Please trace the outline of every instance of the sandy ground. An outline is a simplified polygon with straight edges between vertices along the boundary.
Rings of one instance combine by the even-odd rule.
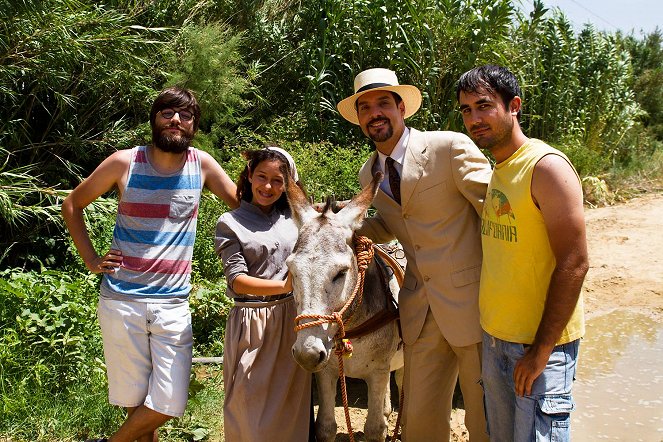
[[[590,268],[583,287],[583,294],[587,319],[618,309],[626,308],[646,314],[659,321],[663,320],[663,192],[658,191],[614,206],[586,209],[586,219],[590,261]],[[365,387],[362,381],[350,381],[349,392],[352,425],[357,441],[364,440],[362,431],[365,418]],[[464,410],[455,409],[452,418],[452,442],[467,441],[467,432],[463,424]],[[337,401],[336,416],[339,428],[336,441],[349,441],[342,404]],[[389,436],[391,437],[396,420],[395,411],[390,418]],[[392,403],[397,404],[396,394],[392,394]]]

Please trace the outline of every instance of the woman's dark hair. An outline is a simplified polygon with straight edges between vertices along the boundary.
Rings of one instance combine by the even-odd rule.
[[[242,156],[247,160],[247,164],[240,174],[237,183],[237,190],[236,195],[238,200],[243,200],[251,203],[253,198],[253,194],[249,178],[249,174],[256,169],[259,164],[264,161],[272,161],[276,160],[280,162],[279,167],[279,171],[284,175],[286,189],[292,179],[291,171],[288,161],[284,155],[277,151],[265,148],[258,150],[248,150],[242,152]],[[289,207],[285,190],[280,198],[274,204],[277,209],[282,210]],[[296,182],[295,184],[302,188],[300,183]]]
[[[522,93],[515,75],[506,68],[501,66],[493,65],[486,65],[474,68],[464,73],[460,78],[457,84],[456,90],[457,100],[459,100],[461,91],[467,93],[478,93],[482,91],[497,95],[502,99],[504,106],[508,109],[510,103],[515,96],[522,97]],[[521,112],[520,109],[517,115],[518,120],[520,122]]]
[[[150,123],[152,128],[154,128],[157,114],[160,111],[167,108],[184,108],[191,111],[194,117],[193,124],[194,133],[197,131],[199,126],[201,113],[200,107],[192,91],[180,87],[174,86],[165,89],[158,95],[153,104],[150,113]]]

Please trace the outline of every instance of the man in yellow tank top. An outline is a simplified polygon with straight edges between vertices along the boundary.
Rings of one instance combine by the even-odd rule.
[[[545,441],[570,439],[570,413],[575,407],[571,394],[580,339],[584,333],[583,309],[580,291],[588,266],[588,262],[581,183],[575,169],[564,154],[541,141],[526,137],[520,128],[521,92],[515,76],[503,67],[488,65],[470,70],[461,76],[456,91],[466,129],[478,147],[490,150],[496,162],[483,209],[481,231],[483,254],[479,301],[481,326],[483,330],[482,378],[489,436],[492,441]]]

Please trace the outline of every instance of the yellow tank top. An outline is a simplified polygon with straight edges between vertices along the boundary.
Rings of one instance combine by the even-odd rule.
[[[505,341],[529,344],[533,341],[542,316],[550,279],[556,263],[549,242],[542,215],[531,198],[531,180],[535,165],[544,155],[554,154],[562,157],[571,164],[567,157],[561,152],[536,139],[530,139],[510,157],[495,166],[483,208],[481,232],[483,255],[479,302],[481,323],[483,329],[489,334]],[[569,322],[563,332],[557,344],[567,343],[583,336],[584,332],[583,301],[581,296]]]

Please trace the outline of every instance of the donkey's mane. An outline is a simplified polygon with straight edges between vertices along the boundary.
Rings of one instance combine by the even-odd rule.
[[[323,207],[322,214],[325,215],[330,211],[334,212],[333,208],[336,204],[335,198],[331,197],[327,197],[325,202],[325,206]]]
[[[342,208],[342,206],[339,206],[337,201],[335,197],[329,195],[326,199],[322,212],[323,215],[330,211],[330,209],[332,213],[338,213]]]

